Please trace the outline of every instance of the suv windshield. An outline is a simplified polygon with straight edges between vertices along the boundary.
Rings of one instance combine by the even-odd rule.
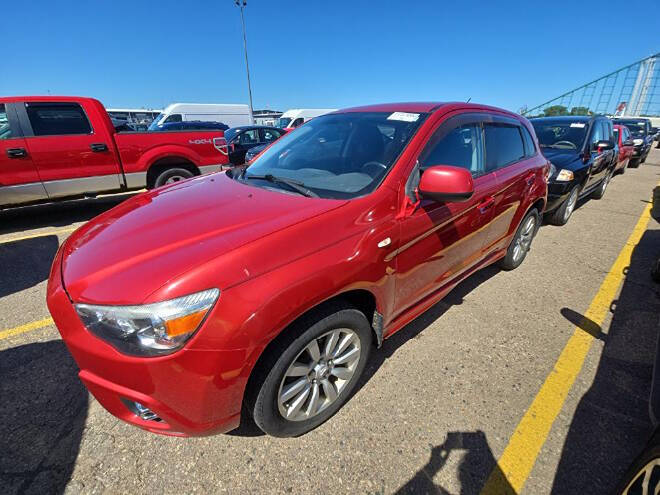
[[[532,119],[531,122],[534,128],[540,144],[541,148],[550,148],[570,150],[576,150],[582,147],[588,127],[587,122],[558,120]]]
[[[643,121],[637,121],[639,122],[623,120],[619,121],[613,121],[617,124],[625,125],[630,131],[632,136],[639,137],[644,137],[646,129],[646,123]]]
[[[374,191],[428,114],[394,112],[356,112],[322,116],[311,120],[295,131],[282,137],[249,166],[244,175],[235,175],[236,179],[245,181],[252,176],[256,178],[248,183],[265,187],[281,187],[277,182],[255,179],[259,177],[271,176],[296,181],[320,197],[343,199],[356,197]]]

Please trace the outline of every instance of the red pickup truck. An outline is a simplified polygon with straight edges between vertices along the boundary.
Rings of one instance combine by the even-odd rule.
[[[61,198],[156,187],[190,177],[219,170],[229,163],[223,130],[156,132],[117,132],[107,112],[99,101],[91,98],[71,97],[0,97],[0,208],[9,206],[55,200]]]

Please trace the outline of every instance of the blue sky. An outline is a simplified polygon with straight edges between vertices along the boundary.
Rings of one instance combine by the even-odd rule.
[[[516,110],[526,104],[530,107],[660,50],[660,2],[649,0],[634,3],[582,0],[542,2],[530,1],[513,2],[405,1],[339,1],[249,0],[245,10],[254,108],[341,107],[389,101],[444,100],[471,100]],[[146,0],[37,1],[8,3],[2,7],[4,48],[0,68],[0,95],[37,94],[96,96],[108,107],[161,107],[172,102],[248,103],[239,12],[231,0],[150,1]]]

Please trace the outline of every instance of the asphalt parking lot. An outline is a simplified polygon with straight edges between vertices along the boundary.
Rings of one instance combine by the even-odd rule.
[[[445,299],[385,343],[373,356],[361,385],[349,403],[324,425],[301,438],[279,439],[260,435],[248,422],[232,434],[186,439],[157,436],[124,424],[103,410],[79,382],[75,365],[50,320],[45,301],[47,275],[57,247],[76,227],[129,196],[122,195],[0,212],[0,493],[100,492],[161,493],[218,492],[245,493],[531,493],[609,493],[651,432],[647,403],[656,338],[660,324],[660,289],[648,275],[652,261],[660,256],[660,223],[648,215],[653,190],[660,181],[660,150],[653,149],[646,163],[614,178],[603,200],[582,202],[566,227],[542,226],[523,266],[509,273],[490,267],[468,278]]]

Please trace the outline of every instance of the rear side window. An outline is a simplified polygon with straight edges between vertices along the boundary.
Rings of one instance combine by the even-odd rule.
[[[79,104],[72,103],[60,104],[38,103],[36,104],[26,103],[26,111],[35,136],[64,135],[71,135],[90,134],[92,131],[90,124],[82,108]]]
[[[263,141],[268,143],[277,140],[281,135],[281,133],[272,129],[265,129],[261,132],[263,132]]]
[[[525,146],[525,156],[532,156],[536,154],[536,150],[534,142],[532,137],[526,127],[522,126],[521,129],[524,142]]]
[[[453,128],[444,126],[439,128],[430,139],[427,146],[420,156],[419,163],[422,171],[431,166],[442,165],[456,166],[470,170],[473,176],[477,176],[483,174],[483,150],[481,142],[481,128],[479,124],[467,124]]]
[[[506,166],[522,159],[525,155],[524,146],[519,127],[514,125],[492,124],[488,123],[484,125],[486,150],[486,171],[490,172]]]
[[[7,139],[14,137],[9,123],[7,114],[6,109],[4,104],[0,104],[0,140]]]

